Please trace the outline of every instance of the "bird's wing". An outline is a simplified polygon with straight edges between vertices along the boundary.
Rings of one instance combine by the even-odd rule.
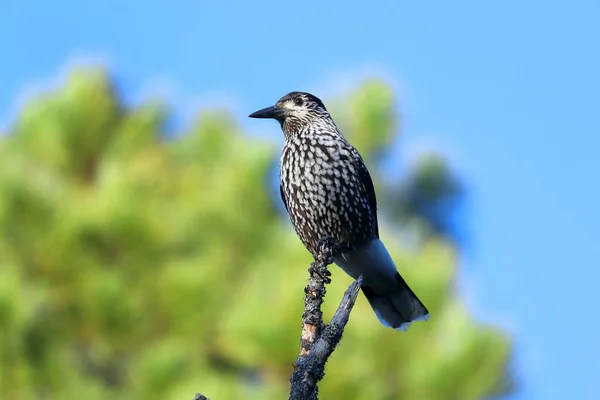
[[[280,186],[280,195],[284,205],[287,211],[289,212],[288,206],[287,204],[287,200],[285,196],[285,194],[281,185]]]
[[[375,191],[371,176],[361,156],[356,151],[354,159],[355,167],[358,173],[358,176],[365,190],[366,195],[372,210],[375,216],[375,232],[378,238],[379,238],[378,224],[377,219],[377,203]]]

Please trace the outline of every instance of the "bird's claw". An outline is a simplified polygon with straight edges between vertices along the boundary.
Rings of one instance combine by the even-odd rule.
[[[325,237],[320,239],[317,245],[316,253],[314,256],[315,261],[323,264],[328,265],[332,263],[336,247],[334,240],[330,237]]]

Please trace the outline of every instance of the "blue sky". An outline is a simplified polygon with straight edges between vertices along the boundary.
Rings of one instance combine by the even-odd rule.
[[[522,378],[522,390],[516,399],[600,399],[597,381],[600,362],[599,318],[590,307],[600,302],[596,292],[600,278],[600,187],[597,175],[600,171],[600,48],[600,3],[592,1],[431,1],[425,2],[377,1],[355,3],[346,1],[246,2],[153,1],[145,0],[88,2],[74,1],[31,2],[7,0],[0,7],[0,120],[5,126],[28,94],[55,81],[61,72],[84,58],[106,62],[119,77],[127,98],[137,100],[151,93],[163,93],[187,118],[200,106],[217,102],[232,108],[245,126],[254,131],[264,129],[278,139],[277,126],[253,125],[244,117],[292,90],[309,90],[322,97],[350,88],[365,76],[374,75],[387,79],[397,89],[405,122],[402,151],[405,158],[425,147],[445,150],[472,186],[470,231],[475,239],[474,251],[465,258],[463,283],[467,298],[481,318],[504,325],[517,339],[517,369]]]

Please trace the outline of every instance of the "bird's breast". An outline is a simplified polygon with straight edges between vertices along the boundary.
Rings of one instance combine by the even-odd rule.
[[[281,186],[290,218],[299,236],[311,252],[320,239],[326,236],[332,237],[338,243],[347,245],[365,236],[371,236],[373,218],[368,203],[361,194],[359,179],[351,158],[351,151],[338,142],[319,138],[299,138],[285,142],[280,163]],[[366,229],[367,233],[361,232]]]

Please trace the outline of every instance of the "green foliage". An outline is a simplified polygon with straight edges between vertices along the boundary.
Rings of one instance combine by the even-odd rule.
[[[389,211],[388,215],[404,226],[410,225],[414,232],[419,236],[428,237],[432,235],[442,236],[453,241],[460,242],[461,238],[460,226],[453,218],[462,205],[465,195],[462,183],[451,171],[445,159],[435,154],[427,154],[420,157],[410,176],[394,188],[388,188],[389,193],[387,199],[393,205]]]
[[[360,150],[362,156],[368,163],[382,153],[386,147],[390,145],[397,130],[397,124],[393,93],[390,87],[380,80],[370,79],[365,81],[347,96],[332,103],[329,111],[335,116],[344,134],[352,144]]]
[[[269,197],[269,171],[278,154],[274,144],[244,135],[228,112],[215,110],[202,112],[193,128],[179,140],[164,141],[163,125],[168,113],[160,103],[147,103],[131,109],[121,103],[108,76],[100,70],[75,70],[62,88],[30,101],[0,146],[0,399],[58,398],[113,399],[183,399],[200,391],[214,400],[286,398],[292,364],[298,352],[303,293],[310,257]],[[499,329],[478,323],[470,317],[453,285],[457,273],[455,248],[441,237],[432,237],[417,253],[401,248],[395,227],[383,224],[382,234],[402,272],[431,311],[430,322],[415,324],[406,334],[381,327],[362,294],[353,313],[340,348],[332,356],[320,391],[325,399],[478,399],[505,391],[512,343]],[[367,82],[338,104],[346,106],[349,114],[336,116],[351,128],[348,136],[371,158],[394,138],[395,129],[393,95],[382,82]],[[350,279],[335,267],[326,303],[326,317],[330,317]]]

